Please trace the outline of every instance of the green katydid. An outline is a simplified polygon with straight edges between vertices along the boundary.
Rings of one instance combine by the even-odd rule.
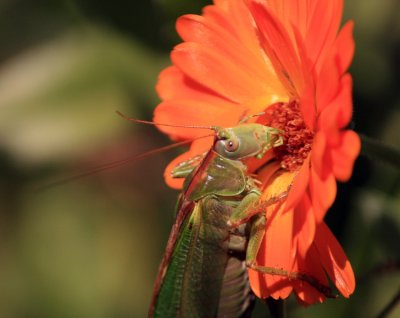
[[[149,317],[173,318],[202,317],[247,317],[251,309],[252,298],[247,277],[247,266],[263,273],[285,276],[291,279],[299,279],[307,282],[329,297],[331,293],[329,288],[321,284],[314,278],[302,273],[290,272],[280,269],[257,266],[255,260],[265,232],[265,216],[262,212],[264,207],[284,199],[287,195],[287,191],[267,202],[260,202],[261,193],[256,180],[247,173],[247,168],[242,160],[251,157],[262,158],[268,150],[283,144],[282,132],[274,128],[255,123],[244,123],[243,119],[240,124],[232,128],[209,127],[216,132],[213,147],[205,154],[203,159],[196,158],[180,164],[172,171],[172,177],[185,178],[182,193],[178,202],[176,220],[171,231],[164,256],[160,266],[149,311]]]
[[[247,167],[241,160],[251,157],[262,158],[267,151],[284,143],[282,132],[274,128],[255,123],[246,123],[247,117],[233,128],[193,126],[179,126],[190,128],[204,128],[214,130],[215,139],[212,148],[206,153],[179,164],[172,172],[173,177],[185,179],[182,193],[178,202],[176,220],[172,228],[163,259],[160,266],[149,311],[149,317],[173,318],[212,317],[247,317],[251,314],[252,298],[247,276],[248,267],[263,273],[288,277],[305,281],[322,293],[327,297],[332,297],[330,289],[311,276],[297,272],[289,272],[283,269],[258,266],[255,261],[257,253],[265,232],[265,223],[264,208],[286,198],[289,189],[276,197],[264,202],[260,201],[261,192],[257,185],[257,180],[247,173]],[[56,182],[41,188],[62,184],[130,162],[140,160],[149,156],[193,141],[188,140],[157,149],[138,156],[116,161],[93,169],[85,173]],[[129,118],[117,112],[121,116],[127,120],[155,125],[175,126],[177,125],[162,124]]]

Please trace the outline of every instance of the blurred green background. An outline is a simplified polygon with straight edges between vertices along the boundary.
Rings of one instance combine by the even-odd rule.
[[[158,101],[154,88],[158,72],[169,64],[168,52],[179,40],[174,30],[174,21],[182,13],[199,13],[201,7],[210,1],[156,0],[152,1],[38,0],[0,0],[0,317],[45,317],[104,318],[145,317],[156,273],[173,219],[172,213],[177,193],[167,188],[162,177],[163,169],[176,152],[163,153],[134,164],[124,166],[39,192],[36,188],[48,182],[89,170],[98,165],[141,153],[170,143],[153,127],[136,125],[123,120],[114,113],[115,109],[137,118],[150,119]],[[338,199],[328,215],[327,222],[344,246],[359,279],[356,292],[348,301],[342,298],[307,308],[298,307],[293,299],[288,303],[289,317],[375,317],[399,291],[400,227],[400,174],[398,169],[369,157],[362,157],[357,160],[353,180],[339,187]],[[344,19],[354,18],[357,50],[353,66],[355,101],[353,129],[400,149],[400,2],[396,0],[347,0]],[[259,303],[255,317],[268,317],[267,309]],[[396,308],[388,317],[400,317],[400,309]]]

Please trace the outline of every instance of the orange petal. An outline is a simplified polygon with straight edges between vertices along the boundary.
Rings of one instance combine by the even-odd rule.
[[[314,83],[309,83],[309,85],[306,85],[305,89],[300,97],[300,108],[302,116],[306,125],[310,130],[314,131],[317,123],[316,108],[315,94],[315,90]]]
[[[209,20],[219,25],[228,32],[232,34],[232,35],[236,35],[237,29],[234,23],[233,23],[231,15],[227,14],[228,6],[228,5],[209,5],[203,8],[203,16]],[[230,2],[225,1],[224,0],[227,4]]]
[[[260,45],[259,38],[254,26],[254,20],[252,15],[248,7],[245,3],[245,1],[234,1],[228,0],[229,13],[229,17],[234,25],[236,35],[239,38],[242,45],[243,46],[252,51],[254,56],[258,56],[263,59],[267,69],[268,69],[268,73],[275,73],[273,69],[270,61],[268,60],[260,49]],[[275,75],[275,80],[278,80]]]
[[[230,0],[213,0],[214,4],[219,7],[223,9],[227,10]]]
[[[318,173],[322,175],[324,170],[329,163],[327,163],[326,159],[326,134],[320,131],[315,134],[312,147],[311,158],[311,164],[312,168],[316,170]]]
[[[305,192],[307,188],[308,184],[310,169],[310,163],[309,156],[304,162],[298,173],[296,175],[292,185],[291,186],[289,194],[287,199],[286,206],[287,209],[291,209],[295,207],[304,195]]]
[[[264,164],[263,165],[261,170],[257,171],[257,179],[262,182],[261,189],[264,189],[267,184],[271,182],[271,179],[276,172],[280,169],[280,165],[278,162],[274,161],[270,162],[271,163],[264,162],[264,159],[269,161],[274,157],[271,153],[270,157],[267,153],[265,157],[261,160],[255,158],[251,158],[246,162],[249,172],[254,172],[256,166],[258,168],[260,163]]]
[[[261,200],[265,200],[266,201],[272,198],[277,197],[288,191],[293,183],[293,181],[296,176],[297,175],[293,172],[288,172],[278,171],[263,188],[263,194],[262,192]],[[287,208],[284,209],[288,210]]]
[[[164,102],[158,105],[154,112],[154,122],[175,125],[183,125],[188,126],[192,125],[209,126],[223,126],[227,127],[236,125],[240,119],[244,109],[238,105],[232,108],[232,104],[211,104],[195,100],[173,100]],[[210,130],[180,127],[158,126],[159,129],[174,139],[188,139],[206,135],[212,133]]]
[[[355,49],[355,45],[354,40],[352,35],[354,27],[353,21],[349,21],[344,25],[339,34],[335,42],[333,51],[335,52],[335,55],[339,57],[340,71],[342,75],[348,68],[353,58]]]
[[[294,26],[293,27],[294,34],[301,67],[301,71],[303,78],[304,84],[303,82],[304,87],[298,89],[300,106],[300,110],[306,125],[310,130],[314,130],[316,125],[317,117],[316,110],[317,112],[315,91],[316,91],[314,75],[314,65],[310,63],[309,57],[308,57],[303,39],[298,28]]]
[[[331,150],[331,155],[333,163],[333,172],[336,178],[341,181],[347,181],[350,177],[352,173],[354,163],[356,159],[360,152],[361,146],[361,142],[359,137],[354,131],[348,130],[341,133],[340,140],[341,138],[341,142],[339,147]]]
[[[342,248],[332,233],[323,221],[322,223],[318,225],[316,232],[315,243],[314,243],[319,255],[321,261],[325,270],[338,289],[344,297],[348,297],[355,291],[355,277],[350,263]]]
[[[267,55],[271,60],[276,72],[282,83],[286,87],[287,91],[292,93],[293,96],[299,96],[299,92],[303,92],[304,82],[304,77],[302,73],[302,68],[300,64],[294,47],[289,35],[280,21],[269,12],[266,2],[262,4],[255,1],[250,1],[249,7],[259,30],[260,42],[261,45]]]
[[[301,0],[272,0],[268,1],[268,9],[283,23],[285,27],[294,43],[294,37],[292,28],[297,28],[305,42],[305,46],[311,63],[319,69],[318,59],[323,59],[327,52],[330,48],[334,40],[340,23],[343,5],[343,0],[328,0],[324,1],[316,0],[311,0],[307,1]]]
[[[238,65],[248,73],[251,78],[260,83],[269,83],[271,93],[277,91],[275,83],[279,85],[278,80],[274,72],[268,67],[266,62],[259,50],[250,50],[251,47],[244,45],[238,35],[233,33],[214,22],[202,16],[194,15],[186,15],[179,18],[177,22],[177,31],[185,42],[196,42],[207,48],[211,49],[213,53],[233,62]],[[235,32],[240,32],[238,25]],[[251,29],[250,33],[254,34],[254,30]],[[241,15],[245,15],[244,11]],[[258,43],[253,43],[257,45],[258,49]]]
[[[326,1],[312,0],[313,4],[309,4],[310,8],[308,15],[308,26],[307,31],[304,36],[308,55],[312,63],[316,66],[316,70],[319,71],[326,56],[331,48],[336,36],[341,20],[343,8],[343,0],[328,0]],[[302,2],[304,1],[298,0],[296,0]]]
[[[250,281],[253,290],[258,297],[263,298],[271,296],[275,297],[288,295],[288,294],[292,284],[289,280],[283,277],[274,278],[274,276],[262,274],[249,269]],[[263,192],[262,200],[267,200],[278,195],[287,190],[289,185],[292,183],[294,177],[294,173],[282,172],[277,172],[272,177],[268,177],[269,181]],[[262,266],[269,266],[271,259],[268,253],[273,253],[273,249],[282,244],[277,242],[278,245],[268,245],[272,243],[267,241],[265,236],[257,256],[257,262]],[[278,231],[279,223],[278,215],[284,211],[281,202],[267,208],[267,224],[266,231],[268,232],[273,220],[278,220],[274,226],[276,230],[271,232],[271,234]],[[282,257],[283,258],[288,257],[289,258],[293,257],[294,253],[287,250],[282,251],[289,253]],[[287,236],[283,243],[289,244],[290,234],[286,231]],[[270,172],[267,168],[262,171],[266,173]],[[274,163],[270,165],[274,168]],[[264,261],[269,259],[269,263]],[[282,289],[283,294],[279,294]],[[268,254],[264,254],[266,250]],[[291,226],[291,221],[288,226]],[[276,235],[271,236],[276,238]],[[286,269],[289,270],[290,266]]]
[[[157,93],[163,101],[174,99],[203,101],[215,105],[220,105],[224,107],[229,104],[233,106],[237,105],[223,98],[211,90],[187,77],[175,66],[169,66],[160,73],[156,87]]]
[[[272,0],[268,2],[268,6],[273,13],[284,23],[286,28],[290,30],[291,26],[294,25],[298,27],[302,34],[306,33],[308,21],[307,20],[307,15],[309,15],[311,11],[310,4],[312,1],[305,2],[300,0]]]
[[[339,130],[340,129],[348,125],[352,115],[352,81],[351,76],[347,74],[341,79],[340,83],[340,87],[338,93],[332,101],[325,108],[320,115],[318,124],[319,130],[324,131],[328,138],[328,142],[329,146],[336,146],[338,142],[338,138]]]
[[[336,59],[327,59],[323,64],[320,73],[318,74],[318,78],[316,88],[317,114],[321,113],[324,108],[328,106],[330,102],[334,99],[339,92],[340,82],[340,76],[341,78],[340,69],[338,63]]]
[[[294,288],[298,303],[303,306],[308,306],[317,303],[321,303],[326,300],[324,295],[323,295],[319,292],[313,287],[306,283],[301,281],[295,281],[294,284]]]
[[[280,269],[284,269],[288,271],[292,268],[293,261],[292,244],[292,235],[293,215],[292,211],[287,211],[281,206],[269,219],[268,217],[263,245],[261,247],[257,256],[257,265],[264,266]],[[258,274],[253,282],[256,286],[254,288],[259,291],[262,296],[270,295],[272,297],[276,299],[281,298],[287,298],[292,291],[292,287],[287,277],[265,274]],[[264,280],[261,282],[258,280]]]
[[[189,77],[230,100],[239,103],[263,94],[264,90],[268,87],[268,83],[263,83],[254,78],[247,72],[246,68],[235,60],[229,59],[222,55],[215,53],[212,48],[208,48],[200,44],[191,42],[187,42],[177,45],[171,54],[171,58],[174,64],[185,73]]]
[[[328,285],[328,281],[322,267],[319,259],[319,255],[317,251],[313,245],[304,257],[297,257],[297,261],[296,265],[293,270],[310,275],[318,280],[321,284]],[[317,302],[321,302],[325,300],[325,297],[314,287],[303,281],[296,280],[294,283],[294,289],[298,298],[303,305],[309,305]]]
[[[323,177],[317,173],[315,169],[311,169],[310,180],[310,187],[311,199],[315,215],[317,222],[321,222],[326,213],[328,209],[333,203],[335,199],[336,195],[337,187],[335,178],[333,173],[328,173]]]
[[[297,246],[297,257],[305,258],[314,239],[315,235],[316,222],[313,209],[309,196],[306,192],[303,196],[301,201],[295,209],[294,211],[293,228],[293,236],[296,242]]]
[[[337,124],[339,128],[343,128],[347,126],[351,119],[353,111],[352,92],[353,84],[351,75],[347,74],[342,77],[341,84],[341,91],[334,103],[339,103],[338,109],[340,109],[339,114],[337,118]]]

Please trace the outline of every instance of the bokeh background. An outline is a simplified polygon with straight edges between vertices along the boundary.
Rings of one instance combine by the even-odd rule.
[[[161,153],[145,160],[44,190],[37,188],[53,181],[87,171],[96,166],[169,144],[169,140],[152,127],[130,123],[117,116],[115,109],[141,119],[151,119],[153,110],[158,101],[154,88],[158,72],[169,63],[169,51],[179,40],[174,30],[174,21],[182,13],[199,13],[202,6],[210,2],[203,0],[104,1],[86,0],[0,0],[0,318],[41,317],[106,318],[145,317],[157,270],[173,219],[173,211],[177,193],[167,188],[162,177],[164,166],[178,152]],[[339,186],[338,198],[328,215],[327,222],[343,245],[359,278],[357,290],[349,300],[341,298],[307,308],[298,307],[293,299],[288,303],[289,317],[375,317],[399,291],[400,217],[400,174],[398,169],[373,157],[362,156],[357,161],[351,182]],[[355,104],[353,128],[400,150],[400,2],[396,0],[347,0],[345,10],[345,20],[354,19],[357,50],[353,66]],[[258,303],[254,317],[268,317],[266,307]],[[400,317],[400,310],[398,306],[388,317]]]

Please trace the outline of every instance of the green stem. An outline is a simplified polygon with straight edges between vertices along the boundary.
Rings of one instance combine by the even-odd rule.
[[[276,318],[285,318],[287,317],[286,312],[285,300],[281,299],[276,300],[270,297],[268,298],[267,298],[266,302],[269,308],[271,315],[271,317]]]
[[[398,290],[398,291],[394,297],[383,309],[378,315],[377,318],[384,318],[389,316],[397,306],[400,302],[400,290]]]

